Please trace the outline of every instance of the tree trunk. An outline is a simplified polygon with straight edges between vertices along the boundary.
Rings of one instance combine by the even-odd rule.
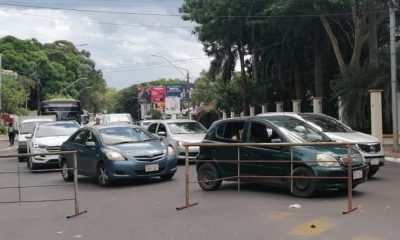
[[[326,16],[324,15],[320,15],[320,19],[323,26],[329,38],[333,48],[335,56],[341,72],[343,73],[343,72],[345,68],[345,62],[341,53],[339,44],[338,40],[333,32],[333,31]],[[322,13],[322,9],[320,5],[315,2],[313,4],[314,11],[315,9],[318,13]]]
[[[314,70],[315,90],[314,97],[322,97],[324,96],[323,77],[322,60],[322,57],[321,52],[319,48],[314,48]]]
[[[240,43],[238,46],[238,50],[240,62],[241,74],[242,92],[242,104],[243,112],[246,117],[247,114],[247,94],[246,87],[247,89],[246,78],[245,67],[244,52],[242,44]]]
[[[377,7],[376,8],[375,0],[369,0],[368,11],[369,9],[369,26],[368,24],[369,30],[369,63],[370,67],[377,68],[379,68],[378,50],[377,33],[377,15],[375,11]]]
[[[300,68],[297,60],[295,63],[294,70],[294,80],[295,94],[294,99],[302,99],[302,86],[300,72]]]

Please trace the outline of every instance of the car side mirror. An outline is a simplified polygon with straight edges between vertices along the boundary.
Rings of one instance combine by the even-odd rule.
[[[163,137],[167,136],[166,132],[162,131],[161,131],[157,133],[157,135]]]
[[[88,147],[96,147],[96,143],[94,142],[87,142],[84,144]]]
[[[25,138],[30,139],[32,138],[32,134],[27,134],[25,137]]]

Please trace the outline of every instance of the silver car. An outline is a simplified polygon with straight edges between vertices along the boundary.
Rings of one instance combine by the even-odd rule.
[[[207,129],[200,123],[196,121],[192,120],[153,120],[153,122],[149,125],[147,129],[152,133],[162,138],[162,142],[167,146],[171,146],[174,150],[178,161],[182,163],[185,159],[185,149],[183,145],[185,143],[189,143],[200,142],[204,139]],[[199,147],[189,147],[189,159],[191,160],[195,159],[199,151]]]
[[[69,138],[74,132],[80,128],[80,125],[75,121],[56,121],[54,122],[38,123],[35,128],[32,134],[28,134],[26,137],[28,141],[27,146],[27,152],[35,154],[44,153],[59,152],[61,144]],[[58,165],[58,155],[36,155],[29,158],[27,162],[27,167],[32,170],[36,169],[38,166],[51,165]]]
[[[354,142],[358,148],[360,152],[364,157],[369,166],[369,171],[368,176],[371,177],[379,170],[380,166],[384,166],[384,154],[382,146],[378,138],[370,135],[355,131],[341,122],[329,116],[323,114],[309,113],[301,113],[300,116],[305,120],[310,123],[314,124],[320,128],[323,132],[331,138],[337,141],[345,141]]]

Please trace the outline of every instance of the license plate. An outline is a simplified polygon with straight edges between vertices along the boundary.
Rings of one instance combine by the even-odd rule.
[[[362,170],[356,170],[354,171],[353,172],[353,180],[362,178],[363,177],[363,173]]]
[[[370,165],[379,165],[379,159],[371,159],[370,161]]]
[[[159,169],[159,165],[157,164],[149,164],[145,165],[145,172],[151,172],[158,171]]]

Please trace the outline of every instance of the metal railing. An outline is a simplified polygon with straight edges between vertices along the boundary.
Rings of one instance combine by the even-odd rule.
[[[239,192],[240,190],[241,179],[260,179],[283,178],[290,179],[290,190],[293,194],[293,179],[347,179],[347,209],[341,213],[345,214],[349,213],[357,209],[357,207],[353,207],[352,192],[353,185],[352,170],[352,166],[353,162],[351,150],[354,143],[343,142],[341,143],[336,142],[334,143],[328,142],[330,143],[272,143],[274,144],[268,143],[190,143],[184,144],[185,150],[185,205],[175,209],[180,210],[197,205],[199,202],[191,202],[190,197],[190,190],[189,185],[192,183],[199,183],[202,181],[190,181],[189,170],[189,163],[198,163],[213,162],[237,164],[237,176],[224,177],[202,182],[209,182],[225,180],[237,180],[237,188]],[[347,146],[347,176],[331,176],[327,177],[307,176],[293,176],[294,164],[303,164],[304,166],[305,161],[294,160],[293,147],[297,146]],[[281,147],[290,147],[290,160],[246,160],[246,163],[285,163],[290,164],[290,175],[282,176],[260,176],[256,175],[250,176],[241,176],[241,166],[243,163],[240,150],[241,147],[272,147],[276,148]],[[189,147],[201,147],[224,148],[230,148],[234,147],[237,148],[237,160],[189,160]],[[309,162],[317,162],[314,160],[310,160]]]
[[[69,201],[74,201],[74,206],[75,210],[74,214],[67,216],[67,218],[71,218],[82,214],[87,212],[87,210],[80,211],[79,206],[78,196],[77,159],[76,151],[65,151],[61,152],[42,153],[36,154],[20,154],[4,155],[0,155],[0,158],[21,157],[41,156],[52,155],[58,155],[71,154],[73,157],[73,168],[62,169],[58,168],[54,169],[34,170],[20,170],[20,164],[17,159],[17,171],[0,171],[0,174],[18,174],[17,186],[0,187],[0,190],[5,189],[18,189],[18,201],[0,201],[0,204],[11,203],[21,203],[44,202]],[[59,172],[63,170],[73,170],[74,176],[73,183],[55,184],[28,185],[21,186],[20,174],[23,172]],[[54,187],[57,186],[69,186],[73,185],[74,194],[74,198],[45,199],[37,200],[23,200],[21,193],[21,189],[30,188]]]

